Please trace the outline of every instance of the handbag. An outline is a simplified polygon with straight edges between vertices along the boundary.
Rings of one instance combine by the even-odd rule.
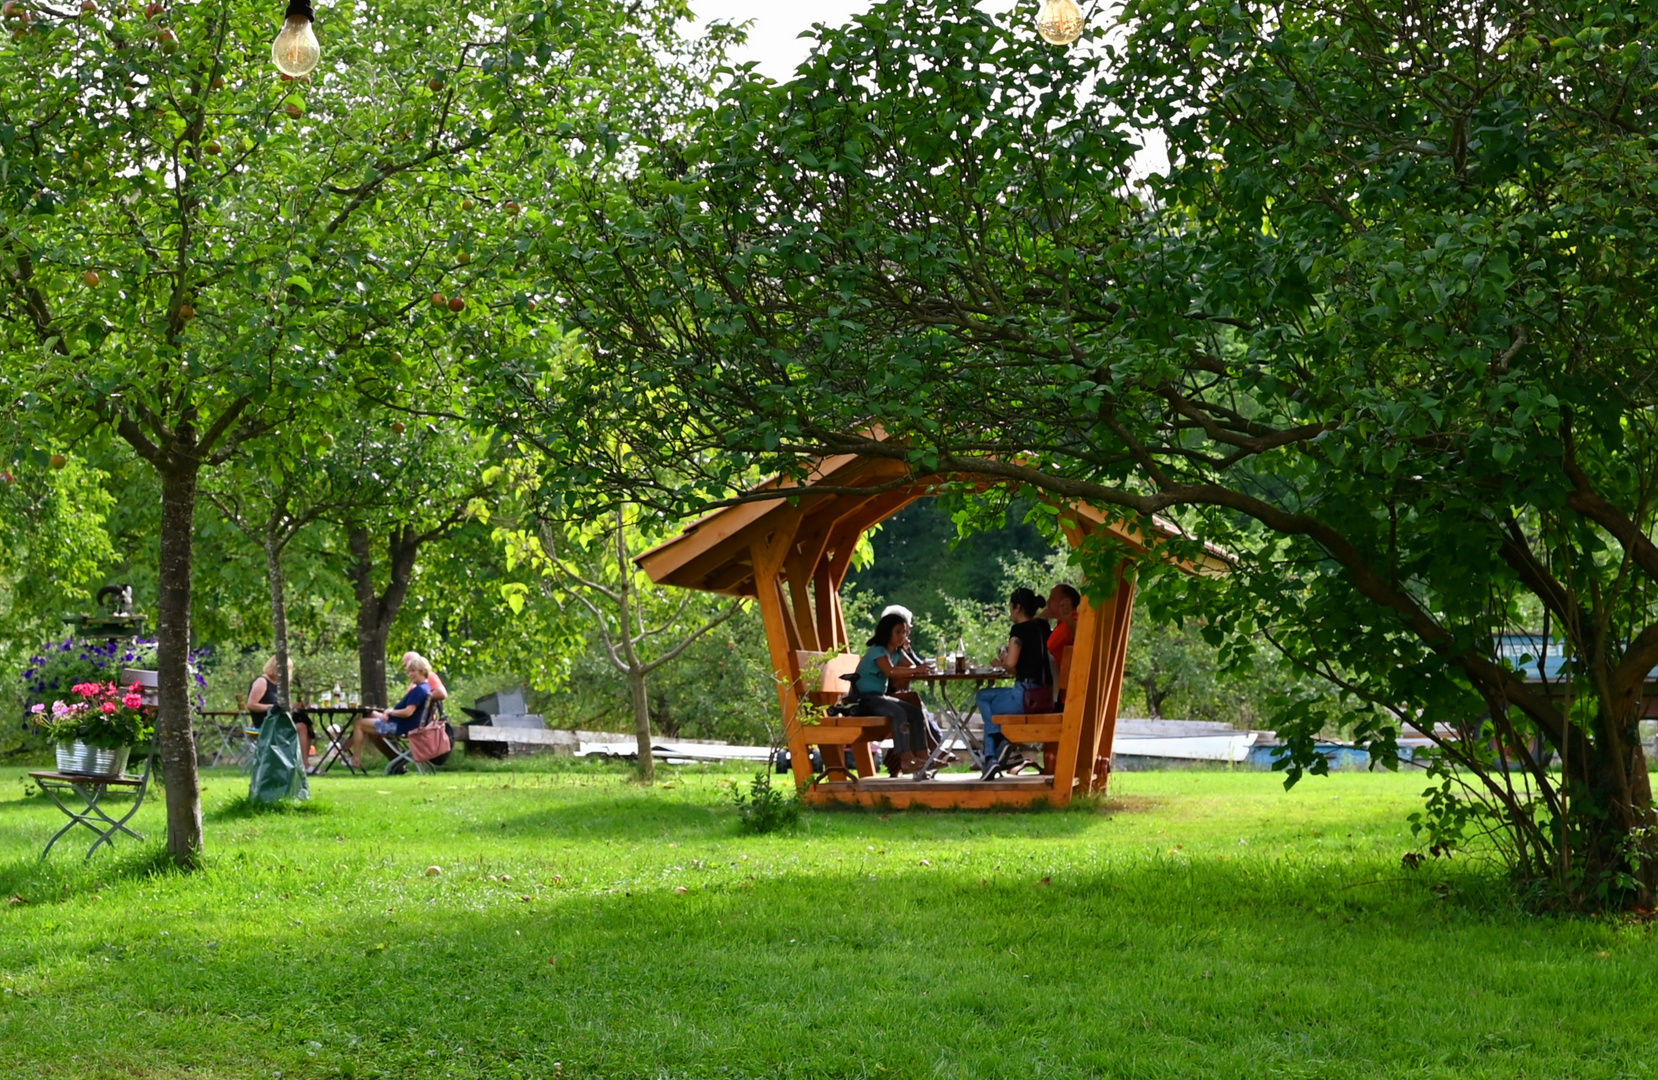
[[[1047,685],[1024,688],[1023,708],[1026,714],[1054,713],[1058,711],[1055,701],[1052,686]]]
[[[411,756],[417,761],[429,761],[449,753],[452,747],[447,725],[439,721],[424,726],[410,733],[407,737]]]

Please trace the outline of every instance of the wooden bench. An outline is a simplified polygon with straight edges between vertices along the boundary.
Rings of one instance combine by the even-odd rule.
[[[871,744],[891,736],[890,720],[877,716],[831,716],[816,724],[800,724],[807,746],[820,748],[824,764],[825,778],[830,781],[846,781],[851,779],[845,764],[845,752],[848,747],[853,751],[855,768],[861,777],[875,776],[876,768]],[[802,651],[796,654],[802,673],[821,663],[822,673],[819,689],[807,691],[806,699],[818,707],[832,705],[844,696],[849,685],[841,676],[856,672],[860,657],[851,653],[831,655],[815,652]]]

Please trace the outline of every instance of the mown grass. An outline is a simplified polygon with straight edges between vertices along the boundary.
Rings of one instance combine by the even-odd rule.
[[[740,837],[723,785],[742,773],[688,772],[647,791],[608,767],[564,766],[549,772],[498,770],[419,777],[320,780],[311,807],[270,814],[246,807],[243,777],[211,774],[205,791],[212,862],[196,876],[157,872],[153,848],[132,844],[84,865],[79,847],[36,858],[58,815],[40,797],[22,798],[21,771],[0,772],[0,894],[20,898],[0,912],[0,1075],[195,1077],[1623,1077],[1658,1073],[1653,933],[1613,921],[1536,919],[1512,906],[1500,881],[1478,866],[1400,867],[1420,777],[1344,775],[1306,782],[1287,794],[1273,775],[1212,773],[1119,774],[1111,800],[1047,814],[810,812],[794,834]],[[160,806],[140,813],[142,829],[160,832]]]

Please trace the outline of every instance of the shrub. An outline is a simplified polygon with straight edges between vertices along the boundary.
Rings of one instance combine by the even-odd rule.
[[[747,792],[732,782],[733,801],[739,810],[739,826],[742,832],[759,834],[770,833],[796,824],[799,819],[801,805],[797,797],[786,795],[772,785],[770,771],[763,769],[756,774]]]

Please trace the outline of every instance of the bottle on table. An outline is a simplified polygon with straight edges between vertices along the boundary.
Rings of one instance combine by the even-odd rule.
[[[967,657],[965,649],[965,642],[964,637],[958,639],[958,648],[955,659],[955,669],[957,674],[965,674],[967,671]]]
[[[331,702],[334,707],[343,707],[346,703],[345,695],[340,683],[337,680],[332,689]]]

